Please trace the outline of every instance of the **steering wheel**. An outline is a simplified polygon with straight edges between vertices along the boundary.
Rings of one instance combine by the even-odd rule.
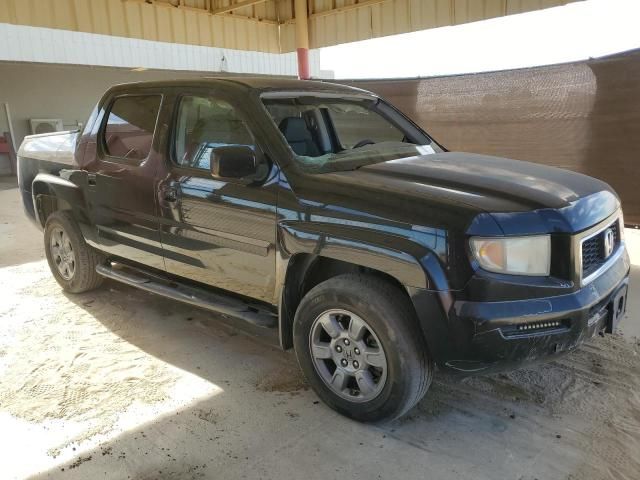
[[[352,149],[360,148],[360,147],[371,144],[375,144],[375,142],[373,140],[369,139],[364,139],[360,141],[353,146]]]

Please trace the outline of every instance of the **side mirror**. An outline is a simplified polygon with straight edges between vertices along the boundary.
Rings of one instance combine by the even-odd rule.
[[[256,156],[253,150],[247,146],[234,145],[215,148],[211,153],[210,158],[211,173],[213,177],[224,179],[232,179],[247,184],[253,181],[252,176],[256,174],[257,170],[257,165]]]

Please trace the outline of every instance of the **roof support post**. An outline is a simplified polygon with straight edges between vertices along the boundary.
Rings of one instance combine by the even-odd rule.
[[[295,0],[296,37],[296,41],[298,68],[298,77],[303,80],[307,80],[310,78],[309,57],[309,44],[308,21],[307,0]]]

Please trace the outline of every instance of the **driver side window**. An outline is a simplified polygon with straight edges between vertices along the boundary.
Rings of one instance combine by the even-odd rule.
[[[255,142],[246,124],[236,113],[233,107],[228,102],[210,97],[192,96],[183,96],[180,101],[176,128],[174,152],[175,161],[179,166],[210,170],[210,157],[213,149],[225,146],[247,146],[255,151]]]

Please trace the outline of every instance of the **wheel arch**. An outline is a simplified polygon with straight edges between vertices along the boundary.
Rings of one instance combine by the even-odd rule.
[[[53,212],[61,210],[69,210],[77,220],[85,203],[83,194],[80,188],[75,184],[70,181],[54,175],[39,173],[34,179],[32,183],[32,195],[37,224],[43,229],[47,219]]]
[[[280,225],[279,232],[282,254],[278,261],[281,281],[278,293],[279,311],[279,328],[280,344],[283,349],[292,348],[293,323],[297,307],[306,293],[316,285],[335,276],[346,273],[365,273],[379,277],[398,288],[409,301],[417,316],[414,303],[409,292],[411,288],[426,289],[442,287],[443,271],[433,252],[404,238],[392,238],[393,244],[389,245],[390,235],[359,231],[355,236],[353,229],[345,228],[343,235],[339,235],[334,225],[330,234],[323,228],[312,224],[304,225]],[[434,272],[439,281],[432,281],[428,268],[434,268],[439,271]],[[360,239],[362,232],[366,234],[367,242]]]

